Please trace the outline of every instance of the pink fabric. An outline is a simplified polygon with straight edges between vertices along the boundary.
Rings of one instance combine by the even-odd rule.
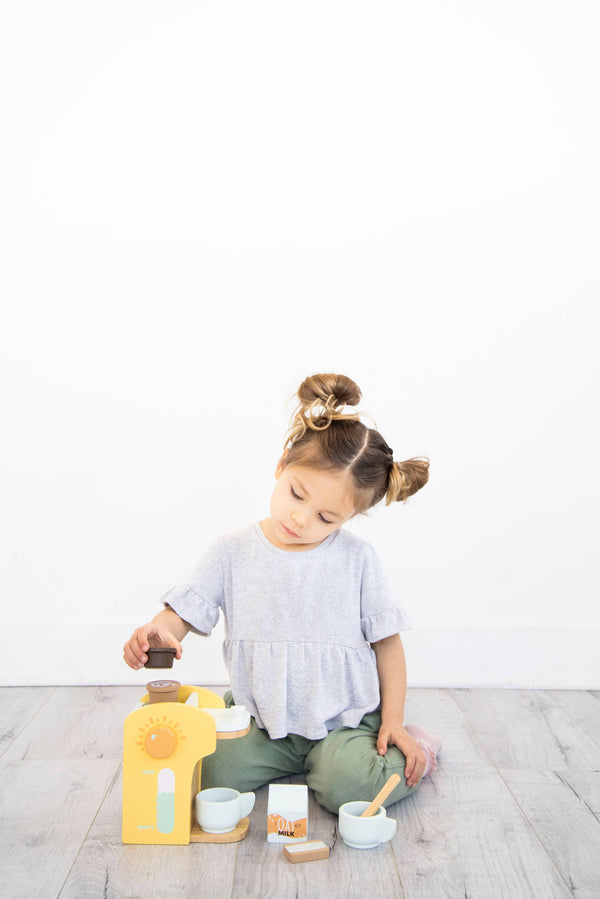
[[[436,735],[431,735],[421,727],[417,725],[405,725],[405,729],[417,742],[422,748],[426,758],[426,766],[423,777],[433,774],[437,769],[437,755],[441,749],[441,739]]]
[[[417,741],[423,750],[426,757],[426,765],[423,777],[433,774],[437,769],[438,765],[437,764],[436,756],[431,746],[419,740]]]

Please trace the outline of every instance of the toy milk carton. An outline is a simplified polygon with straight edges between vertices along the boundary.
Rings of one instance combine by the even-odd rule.
[[[268,842],[285,843],[303,842],[307,840],[308,826],[308,785],[270,784],[269,788],[268,807]]]

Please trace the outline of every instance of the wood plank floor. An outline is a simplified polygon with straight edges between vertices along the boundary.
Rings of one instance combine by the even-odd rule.
[[[387,810],[399,823],[394,841],[366,852],[349,849],[337,838],[336,817],[319,808],[311,796],[309,834],[333,847],[330,860],[291,866],[279,845],[266,843],[267,787],[258,790],[247,839],[230,845],[134,846],[121,844],[121,766],[123,721],[143,691],[132,687],[0,687],[0,852],[3,860],[0,893],[4,899],[110,897],[208,897],[388,897],[504,897],[546,899],[600,897],[600,692],[564,691],[409,689],[406,718],[439,733],[444,741],[438,771],[409,798]]]

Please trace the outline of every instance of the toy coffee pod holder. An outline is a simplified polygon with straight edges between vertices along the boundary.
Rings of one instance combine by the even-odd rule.
[[[395,820],[387,818],[383,803],[400,781],[399,774],[393,774],[371,803],[362,801],[348,802],[340,806],[338,824],[340,834],[345,844],[351,848],[358,849],[372,849],[392,839],[396,832],[397,824]]]
[[[215,752],[218,739],[234,739],[246,735],[250,728],[250,716],[244,707],[236,706],[226,710],[222,697],[207,689],[194,686],[184,686],[173,680],[159,680],[147,684],[148,692],[124,721],[122,842],[133,844],[187,844],[191,842],[237,842],[247,835],[249,822],[246,816],[231,831],[216,834],[205,832],[195,820],[195,798],[201,787],[201,760]]]

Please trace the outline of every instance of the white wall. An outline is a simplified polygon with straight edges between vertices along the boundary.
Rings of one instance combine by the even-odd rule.
[[[305,375],[322,369],[346,372],[363,387],[364,404],[400,458],[427,453],[432,461],[430,485],[404,507],[382,508],[351,526],[376,544],[415,627],[405,636],[412,684],[599,686],[597,414],[599,243],[598,5],[591,2],[426,3],[230,2],[21,3],[3,6],[0,23],[0,245],[2,430],[0,576],[3,622],[1,683],[144,683],[121,662],[121,646],[133,628],[155,614],[157,597],[186,575],[213,536],[265,515],[294,390]],[[219,641],[188,638],[176,676],[185,682],[225,683]]]

